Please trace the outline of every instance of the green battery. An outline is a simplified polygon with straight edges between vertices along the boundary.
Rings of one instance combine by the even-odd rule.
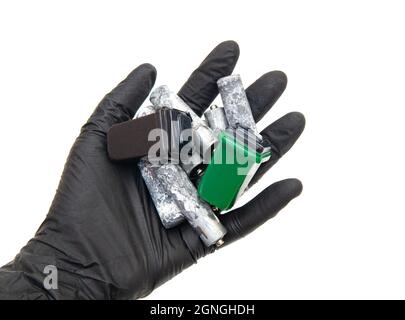
[[[228,129],[219,133],[218,142],[208,165],[198,185],[198,192],[200,197],[213,206],[221,210],[226,210],[232,207],[235,202],[246,189],[253,176],[261,164],[269,159],[271,155],[271,151],[269,143],[260,139],[250,130],[240,127],[236,129]]]

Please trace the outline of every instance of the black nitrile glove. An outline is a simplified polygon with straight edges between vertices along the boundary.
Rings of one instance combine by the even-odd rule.
[[[156,70],[148,63],[137,68],[111,92],[105,96],[81,131],[71,150],[55,197],[45,220],[34,237],[9,264],[0,269],[0,298],[21,299],[126,299],[146,296],[157,287],[214,250],[203,245],[198,236],[186,222],[180,226],[169,230],[164,229],[136,164],[113,163],[109,160],[106,147],[106,132],[113,124],[131,119],[148,95],[155,82]],[[248,204],[220,217],[228,231],[224,241],[228,244],[246,235],[275,215],[294,198],[301,193],[302,185],[297,179],[288,179],[271,185]],[[200,116],[218,94],[216,80],[231,74],[239,55],[239,48],[235,42],[229,41],[219,44],[192,74],[178,93]],[[252,184],[288,151],[303,131],[305,123],[303,115],[299,113],[289,113],[266,128],[261,134],[271,141],[273,149],[272,159],[261,166]],[[259,121],[277,100],[286,87],[287,77],[281,72],[276,71],[265,74],[246,90],[255,119]],[[43,285],[44,269],[48,265],[55,265],[58,271],[58,289],[46,290]]]

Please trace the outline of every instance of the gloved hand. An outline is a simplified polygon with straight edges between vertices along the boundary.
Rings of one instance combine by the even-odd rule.
[[[152,65],[144,64],[137,68],[111,92],[105,96],[82,129],[71,150],[56,194],[47,216],[37,233],[11,262],[0,269],[0,298],[35,299],[122,299],[143,297],[159,286],[216,249],[205,247],[197,235],[186,222],[173,229],[167,230],[162,227],[157,213],[137,166],[133,164],[114,163],[109,160],[106,149],[106,132],[113,124],[131,119],[149,93],[155,82],[156,70]],[[249,203],[240,208],[220,217],[228,231],[225,240],[226,245],[246,235],[275,215],[294,198],[301,193],[302,185],[297,179],[289,179],[272,184]],[[216,80],[232,73],[239,55],[238,45],[231,40],[217,46],[191,75],[179,92],[179,96],[200,116],[218,94]],[[261,134],[271,140],[273,151],[271,160],[263,164],[252,181],[252,185],[289,150],[304,129],[305,121],[301,114],[294,112],[286,115],[267,127]],[[287,79],[283,72],[273,71],[262,76],[246,90],[256,121],[260,120],[280,96],[286,87]],[[43,272],[46,265],[55,265],[58,272],[58,289],[46,290],[42,283],[46,276]]]

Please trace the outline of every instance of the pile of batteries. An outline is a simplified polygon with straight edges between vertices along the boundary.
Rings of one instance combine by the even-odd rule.
[[[229,209],[247,188],[250,181],[260,165],[271,157],[270,143],[259,134],[239,75],[231,75],[218,80],[217,84],[224,107],[212,105],[204,114],[204,118],[200,118],[184,101],[166,86],[161,86],[155,89],[150,96],[151,106],[143,107],[139,110],[135,119],[113,126],[108,133],[108,152],[111,160],[122,161],[137,159],[139,168],[164,227],[171,228],[187,220],[197,233],[206,246],[222,245],[226,230],[217,217],[221,211]]]

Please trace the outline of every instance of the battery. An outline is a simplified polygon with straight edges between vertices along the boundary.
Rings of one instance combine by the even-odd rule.
[[[170,167],[177,165],[173,164],[167,164],[163,167],[151,164],[146,157],[139,159],[138,166],[147,187],[163,226],[168,229],[175,227],[185,220],[178,201],[168,195],[168,190],[172,183],[168,178],[168,172],[171,172]]]
[[[232,75],[221,78],[217,81],[219,91],[223,104],[227,120],[230,127],[235,128],[239,126],[252,130],[260,139],[261,137],[257,129],[255,121],[253,117],[249,102],[246,95],[240,75]]]
[[[225,130],[228,126],[228,122],[225,113],[224,108],[216,105],[212,105],[204,114],[205,117],[211,129],[217,132]]]
[[[158,144],[158,151],[156,155],[149,154],[149,160],[152,160],[151,156],[156,157],[155,161],[163,161],[167,162],[171,159],[178,159],[181,148],[188,143],[191,143],[191,137],[186,137],[183,133],[191,129],[191,118],[189,114],[175,109],[164,108],[145,116],[113,125],[107,133],[107,144],[109,157],[113,160],[131,160],[148,155],[153,147]],[[155,131],[159,136],[158,142],[149,135]]]
[[[200,237],[200,238],[207,247],[214,245],[221,246],[222,240],[226,233],[226,230],[208,204],[198,197],[197,191],[196,189],[183,169],[177,165],[161,165],[156,171],[156,177],[161,181],[166,181],[165,186],[165,193],[154,195],[159,198],[163,197],[167,197],[173,200],[186,220],[187,220]]]
[[[226,210],[232,207],[235,202],[245,190],[261,163],[266,161],[270,158],[271,154],[270,144],[266,141],[259,139],[252,131],[240,126],[234,129],[231,128],[221,132],[218,137],[219,141],[210,162],[205,170],[204,174],[199,181],[198,188],[198,192],[199,196],[213,206],[221,210]]]

